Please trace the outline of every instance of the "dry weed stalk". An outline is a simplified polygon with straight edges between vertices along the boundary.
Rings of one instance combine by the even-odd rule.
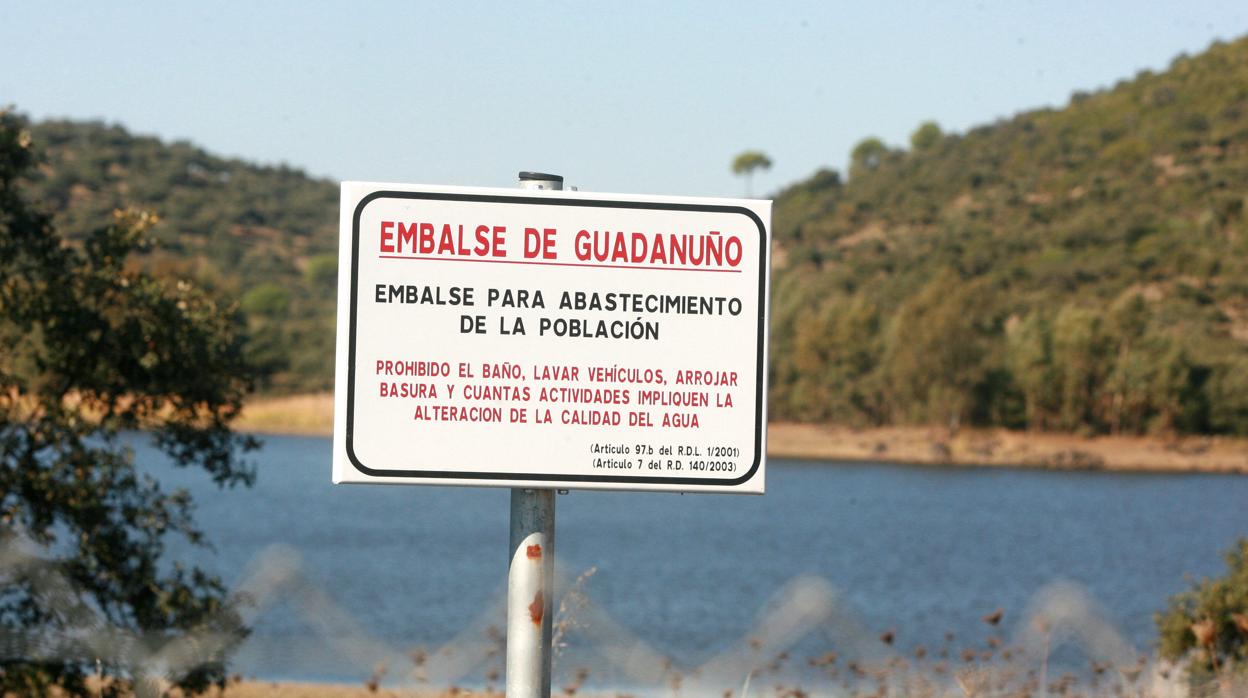
[[[985,670],[979,669],[965,669],[955,672],[954,677],[956,683],[966,698],[976,698],[985,694],[991,683],[991,679]]]
[[[1039,686],[1043,689],[1046,685],[1049,654],[1051,649],[1051,630],[1048,620],[1042,616],[1036,616],[1033,620],[1034,627],[1041,635],[1043,639],[1043,644],[1040,673],[1039,678]]]
[[[585,591],[586,582],[597,572],[597,566],[586,569],[578,576],[569,590],[563,595],[553,623],[552,645],[554,658],[558,658],[567,646],[565,638],[569,632],[583,626],[577,616],[591,603]]]
[[[419,683],[424,683],[428,680],[426,668],[428,657],[428,652],[422,647],[418,647],[411,650],[408,655],[409,658],[414,667],[411,673],[412,678]]]
[[[374,667],[371,675],[365,682],[365,686],[370,693],[377,693],[381,682],[387,672],[387,665],[384,661],[377,663]]]

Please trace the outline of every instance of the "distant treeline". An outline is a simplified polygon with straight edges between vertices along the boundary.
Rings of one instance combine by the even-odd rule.
[[[1087,432],[1248,433],[1248,40],[1238,40],[1094,94],[1075,94],[1066,108],[1030,112],[962,134],[944,133],[936,123],[920,124],[904,150],[868,137],[855,148],[847,177],[826,169],[780,193],[776,202],[770,409],[774,419],[869,424],[913,423],[970,424]],[[266,369],[265,392],[327,390],[332,384],[337,195],[335,185],[287,167],[263,167],[213,156],[185,142],[169,144],[104,124],[52,121],[32,127],[45,161],[30,190],[55,212],[60,230],[79,236],[125,205],[149,208],[162,216],[159,247],[146,261],[156,272],[181,275],[237,299],[247,317],[250,354]]]
[[[853,150],[848,181],[827,170],[780,193],[777,206],[771,407],[775,418],[867,424],[911,423],[970,424],[1097,433],[1248,433],[1248,39],[1179,59],[1163,74],[1142,73],[1103,92],[1075,95],[1065,109],[1032,111],[961,135],[945,134],[932,122],[919,126],[905,150],[866,139]]]

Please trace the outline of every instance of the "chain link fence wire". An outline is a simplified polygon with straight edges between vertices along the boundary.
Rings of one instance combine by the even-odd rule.
[[[1080,586],[1057,582],[1040,591],[1014,625],[1009,641],[994,635],[982,646],[958,648],[948,636],[944,645],[903,654],[894,645],[891,630],[881,635],[865,627],[837,589],[821,577],[795,577],[760,608],[748,633],[697,666],[686,666],[620,622],[592,599],[592,568],[575,576],[557,572],[556,588],[562,591],[554,620],[555,692],[642,696],[706,696],[721,698],[876,695],[933,696],[1048,695],[1073,693],[1168,698],[1188,695],[1181,669],[1158,662],[1131,645]],[[478,617],[449,642],[434,648],[400,647],[373,634],[305,573],[298,551],[277,545],[256,558],[232,593],[233,604],[249,627],[278,606],[290,605],[312,638],[371,686],[442,689],[458,686],[490,691],[500,686],[505,647],[505,592],[500,588]],[[24,584],[63,619],[63,631],[5,629],[0,636],[0,660],[68,660],[119,669],[135,681],[138,697],[157,696],[168,682],[235,646],[238,636],[213,629],[213,622],[175,637],[144,637],[109,623],[57,572],[55,564],[34,545],[18,537],[0,543],[0,589]],[[1076,650],[1089,664],[1083,675],[1053,668],[1052,657],[1061,648]],[[267,650],[261,638],[253,638],[251,651],[262,664]],[[798,657],[794,648],[811,646],[812,637],[822,651]],[[1248,685],[1225,682],[1226,691],[1248,689]],[[998,612],[983,619],[995,627],[1003,613]]]

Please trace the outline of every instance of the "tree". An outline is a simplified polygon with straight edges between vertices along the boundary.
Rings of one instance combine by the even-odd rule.
[[[943,136],[943,132],[935,121],[925,121],[911,134],[910,141],[912,147],[916,152],[929,149],[938,143]]]
[[[1100,312],[1069,304],[1059,310],[1053,325],[1053,368],[1060,394],[1059,425],[1064,430],[1076,431],[1083,425],[1096,425],[1094,407],[1097,386],[1102,383],[1106,372],[1106,340]]]
[[[744,175],[747,183],[746,192],[747,197],[752,197],[752,179],[754,171],[760,169],[765,170],[770,169],[773,163],[767,155],[760,151],[754,150],[748,150],[735,157],[732,163],[732,171],[734,175]]]
[[[851,165],[850,170],[851,178],[878,168],[888,153],[888,147],[877,137],[868,137],[858,143],[851,152]]]
[[[1198,685],[1233,672],[1241,672],[1248,668],[1248,538],[1239,539],[1225,555],[1227,574],[1223,577],[1203,580],[1188,590],[1170,597],[1166,610],[1156,616],[1159,638],[1159,654],[1166,659],[1177,662],[1195,651],[1188,666],[1189,676],[1193,684]]]
[[[983,380],[986,369],[985,340],[980,314],[987,312],[983,285],[965,281],[950,273],[942,273],[901,304],[893,315],[885,336],[881,366],[896,420],[945,424],[955,430],[973,410],[976,386]]]
[[[1010,371],[1022,394],[1027,428],[1035,430],[1044,430],[1055,422],[1054,416],[1058,413],[1061,399],[1054,362],[1053,333],[1052,324],[1044,314],[1038,312],[1027,315],[1007,336],[1007,355]]]
[[[74,695],[86,695],[85,677],[97,659],[111,678],[103,692],[112,695],[144,684],[145,667],[128,664],[123,652],[104,657],[89,636],[105,624],[154,648],[190,633],[239,639],[244,631],[219,579],[162,558],[167,537],[176,534],[203,545],[203,537],[191,518],[192,503],[185,491],[164,491],[157,480],[139,472],[120,434],[143,429],[176,466],[202,468],[218,486],[250,485],[255,473],[243,455],[258,444],[229,428],[254,377],[243,357],[239,318],[188,282],[161,280],[139,270],[129,257],[146,249],[144,233],[155,221],[152,215],[127,211],[72,246],[55,230],[50,216],[26,201],[20,190],[35,161],[24,118],[0,111],[0,549],[11,549],[22,541],[37,543],[51,570],[8,567],[0,605],[0,633],[29,640],[27,647],[56,649],[13,656],[11,643],[0,661],[0,694],[37,695],[58,683]],[[199,665],[167,678],[192,693],[224,680],[224,649],[218,644]],[[52,593],[48,575],[64,581],[69,593]]]

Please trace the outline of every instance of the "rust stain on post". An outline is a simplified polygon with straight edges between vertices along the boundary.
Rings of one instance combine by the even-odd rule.
[[[542,548],[540,544],[538,545],[529,545],[526,549],[527,558],[532,560],[541,559],[542,555]]]
[[[544,613],[543,593],[539,590],[536,594],[533,601],[528,608],[532,622],[536,625],[541,625]]]

